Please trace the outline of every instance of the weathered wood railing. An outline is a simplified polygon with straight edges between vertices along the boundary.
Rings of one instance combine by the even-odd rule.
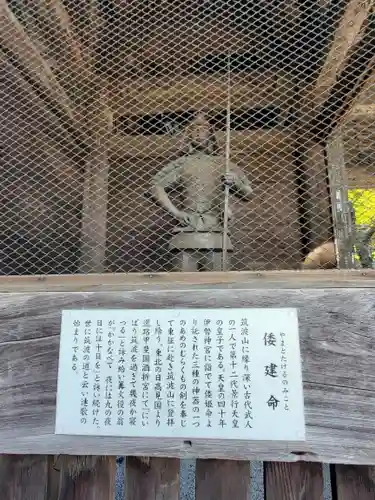
[[[249,461],[257,460],[265,461],[264,486],[266,500],[323,499],[323,463],[330,463],[333,498],[338,500],[375,499],[375,433],[374,426],[375,404],[375,272],[322,271],[321,272],[217,273],[152,275],[113,275],[0,279],[0,453],[0,498],[6,500],[113,500],[115,492],[116,455],[126,455],[126,496],[128,500],[177,499],[179,495],[179,458],[196,458],[196,500],[248,499],[251,488]],[[62,308],[110,308],[217,307],[298,307],[303,374],[307,439],[304,443],[241,441],[196,439],[192,440],[77,436],[54,435],[54,430],[60,323]],[[147,461],[139,457],[152,457]]]

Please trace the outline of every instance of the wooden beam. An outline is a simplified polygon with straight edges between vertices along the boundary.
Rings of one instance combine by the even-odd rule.
[[[375,375],[373,369],[375,357],[372,339],[374,333],[375,311],[373,307],[373,288],[322,288],[311,289],[302,287],[294,289],[288,282],[278,289],[273,286],[236,289],[223,286],[219,279],[216,285],[175,287],[170,282],[168,287],[150,285],[134,286],[129,290],[108,293],[100,291],[38,293],[0,294],[0,366],[5,366],[0,391],[0,446],[3,453],[26,453],[31,450],[35,453],[99,455],[103,454],[143,456],[216,458],[244,460],[338,462],[342,463],[375,464],[373,415],[375,410]],[[299,443],[210,439],[197,439],[187,442],[177,438],[165,439],[113,437],[67,436],[54,434],[56,390],[61,312],[63,308],[103,308],[236,307],[294,307],[298,310],[302,357],[307,440]],[[200,277],[196,273],[193,281],[199,283]]]
[[[112,86],[109,98],[109,104],[116,117],[123,116],[152,114],[190,110],[206,110],[211,112],[217,110],[226,110],[228,95],[228,84],[226,76],[221,73],[201,76],[194,76],[160,79],[156,82],[149,79],[126,79],[116,86]],[[231,109],[238,109],[255,108],[260,106],[275,105],[282,102],[285,88],[278,87],[275,73],[267,73],[263,75],[245,76],[235,74],[232,76]]]
[[[62,2],[58,1],[51,2],[46,0],[40,0],[38,5],[45,9],[45,16],[42,17],[51,24],[54,34],[60,39],[60,43],[63,43],[65,49],[64,54],[58,54],[66,59],[63,60],[70,66],[74,66],[76,76],[79,76],[76,71],[80,69],[81,73],[88,70],[87,61],[84,56],[82,42],[76,32],[73,24],[72,24],[70,16]],[[51,36],[51,29],[49,30],[49,36]]]
[[[361,39],[351,47],[345,60],[345,63],[339,76],[330,89],[329,95],[323,100],[320,106],[314,103],[313,106],[317,111],[312,113],[312,119],[310,123],[310,130],[324,141],[340,123],[344,115],[349,113],[353,108],[359,95],[372,77],[375,64],[375,11],[373,7],[368,16]]]
[[[96,109],[89,109],[88,116],[93,118],[89,122],[92,139],[86,160],[84,176],[84,183],[81,224],[81,250],[80,273],[100,273],[105,271],[105,264],[107,233],[108,182],[109,176],[109,144],[113,123],[113,116],[107,106],[105,91],[94,100],[92,106]]]
[[[351,168],[347,168],[348,186],[349,189],[375,189],[375,179],[373,174],[369,172],[367,168],[360,168],[355,165]]]
[[[328,96],[330,92],[346,65],[350,49],[360,40],[364,25],[368,17],[370,10],[374,3],[374,0],[348,0],[347,4],[334,36],[326,59],[316,81],[314,90],[315,104],[322,103]]]
[[[131,158],[136,157],[140,158],[155,157],[169,157],[173,154],[179,154],[183,151],[184,145],[182,135],[173,137],[166,135],[130,135],[117,132],[111,135],[110,144],[111,154],[119,158]],[[246,151],[253,153],[257,150],[267,149],[267,152],[276,154],[281,150],[288,151],[292,154],[295,147],[295,138],[288,133],[288,129],[284,130],[276,130],[234,131],[231,132],[231,148],[236,149],[242,153]],[[215,131],[216,138],[219,146],[224,150],[225,144],[225,131]]]
[[[369,118],[374,119],[375,115],[375,104],[358,104],[353,108],[348,117],[350,119],[354,118],[355,120],[356,118],[363,119],[369,117]]]
[[[3,49],[17,58],[19,62],[27,71],[32,80],[39,85],[63,115],[69,125],[73,126],[78,136],[84,136],[83,130],[84,124],[80,122],[75,113],[74,107],[70,99],[65,90],[58,81],[47,61],[42,56],[33,42],[25,31],[23,27],[14,14],[5,0],[0,0],[0,39]]]
[[[287,288],[297,289],[304,288],[312,289],[321,288],[375,288],[375,270],[367,269],[366,271],[352,270],[277,271],[247,272],[242,271],[197,273],[113,273],[82,275],[9,276],[0,276],[0,293],[28,293],[51,292],[95,292],[124,291],[131,290],[135,287],[142,290],[165,289],[172,287],[176,289],[202,289],[219,286],[232,289]]]
[[[77,155],[81,153],[80,145],[77,141],[77,136],[71,128],[67,127],[63,120],[62,120],[52,112],[45,102],[38,94],[33,87],[10,62],[6,57],[4,53],[0,49],[0,64],[1,76],[3,83],[9,87],[9,92],[13,92],[18,89],[17,96],[25,101],[23,102],[30,102],[30,106],[27,110],[33,109],[35,114],[37,113],[40,120],[47,119],[50,124],[50,137],[43,137],[44,140],[50,139],[62,149],[66,152],[73,152]],[[43,135],[42,130],[38,134]],[[11,83],[13,88],[10,89]]]

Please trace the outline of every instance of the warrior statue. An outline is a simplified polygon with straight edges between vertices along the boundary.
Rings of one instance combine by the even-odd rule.
[[[227,166],[224,158],[217,154],[217,146],[214,131],[205,116],[199,113],[196,117],[186,128],[185,134],[190,148],[187,154],[169,163],[153,177],[151,191],[153,198],[179,222],[179,226],[174,228],[174,235],[170,242],[170,248],[175,254],[175,271],[218,271],[222,269],[223,259],[223,242],[226,237],[227,258],[224,268],[229,269],[230,254],[233,250],[228,234],[223,235],[224,205],[224,185],[229,186],[229,192],[244,200],[249,200],[252,193],[250,182],[238,166],[230,162]],[[184,187],[184,201],[181,210],[174,204],[169,197],[166,190],[174,185]],[[231,216],[230,209],[228,211],[228,220]]]

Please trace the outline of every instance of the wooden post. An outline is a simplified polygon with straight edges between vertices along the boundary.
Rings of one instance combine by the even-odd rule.
[[[331,468],[331,481],[336,489],[336,494],[335,498],[339,500],[373,500],[375,497],[375,467],[352,465],[333,465]]]
[[[48,481],[47,496],[46,500],[57,500],[58,498],[60,482],[60,473],[56,466],[56,459],[54,455],[49,456],[48,465]]]
[[[364,465],[331,465],[331,481],[333,485],[333,492],[334,498],[341,500],[373,500],[375,496],[375,468]]]
[[[324,147],[310,137],[310,139],[305,138],[304,145],[299,148],[300,155],[299,157],[301,164],[300,168],[302,177],[301,182],[301,202],[305,227],[306,241],[305,254],[327,241],[332,237],[331,207],[325,157]]]
[[[127,457],[126,462],[126,500],[178,500],[180,488],[180,460],[169,458],[151,458],[146,461],[142,461],[139,457]]]
[[[251,492],[250,489],[251,484],[250,473],[250,461],[210,460],[202,460],[198,459],[196,465],[196,500],[249,500]]]
[[[115,496],[116,462],[116,457],[112,456],[91,457],[81,456],[72,457],[68,456],[64,456],[59,459],[60,465],[60,484],[58,500],[113,500]]]
[[[0,458],[0,496],[2,500],[47,500],[48,468],[48,455],[2,455]]]
[[[300,462],[295,463],[279,462],[265,462],[264,469],[265,500],[323,500],[323,477],[322,464],[318,463]]]
[[[102,94],[98,100],[94,100],[92,106],[97,106],[102,108],[95,117],[92,129],[93,141],[89,151],[85,167],[81,227],[81,258],[80,273],[100,273],[105,271],[105,261],[107,226],[108,183],[109,173],[109,150],[110,136],[112,129],[112,113],[106,106],[106,96]]]
[[[326,145],[326,149],[328,172],[331,196],[332,211],[332,215],[334,223],[334,230],[338,268],[347,269],[353,267],[353,261],[352,248],[354,241],[351,233],[351,229],[350,218],[351,220],[350,206],[348,200],[347,186],[344,155],[342,140],[338,132],[328,138]]]

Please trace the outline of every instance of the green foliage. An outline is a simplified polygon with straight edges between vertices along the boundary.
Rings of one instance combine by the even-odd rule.
[[[356,226],[367,226],[375,223],[375,189],[353,189],[348,191],[348,199],[352,202],[355,213],[355,218]],[[375,247],[373,239],[372,244],[373,249],[372,253],[372,257],[375,263]],[[355,260],[359,260],[359,255],[355,252],[354,256]]]
[[[353,189],[348,191],[348,195],[349,201],[352,201],[355,212],[356,221],[356,225],[367,225],[372,224],[375,219],[375,189]]]

